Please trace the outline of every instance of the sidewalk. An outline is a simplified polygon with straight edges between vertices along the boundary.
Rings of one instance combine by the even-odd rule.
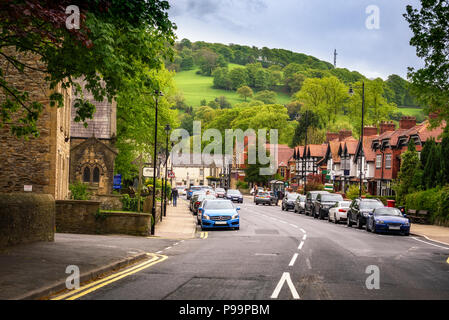
[[[428,240],[432,240],[443,243],[449,245],[449,228],[440,226],[431,225],[413,224],[415,223],[411,224],[411,231],[410,229],[411,234],[422,236],[428,239]]]
[[[196,216],[193,216],[188,207],[188,201],[178,198],[177,208],[167,204],[167,213],[163,220],[156,225],[155,230],[155,238],[178,239],[187,239],[195,237],[196,227]]]

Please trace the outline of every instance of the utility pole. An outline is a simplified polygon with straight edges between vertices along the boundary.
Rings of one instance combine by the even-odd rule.
[[[306,193],[307,174],[307,165],[308,163],[306,158],[307,154],[307,140],[308,122],[308,110],[306,110],[305,113],[305,124],[306,122],[305,129],[305,144],[303,154],[304,163],[305,163],[304,169],[304,173],[303,177],[304,181],[304,195],[306,195],[307,191]]]
[[[155,231],[156,215],[156,196],[155,198],[156,190],[156,173],[157,151],[157,137],[158,121],[157,123],[158,117],[158,103],[159,97],[163,96],[163,93],[157,90],[154,92],[156,96],[155,99],[155,128],[154,139],[154,143],[153,170],[153,180],[152,201],[152,221],[153,219],[151,226],[151,235],[154,235]]]
[[[337,52],[335,48],[334,53],[334,68],[336,68],[337,58]]]

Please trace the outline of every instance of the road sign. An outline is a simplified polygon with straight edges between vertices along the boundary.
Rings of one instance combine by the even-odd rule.
[[[113,182],[113,187],[114,191],[116,189],[121,189],[121,187],[122,175],[120,174],[116,174],[118,175],[114,175]]]
[[[154,168],[152,167],[144,167],[143,170],[142,175],[145,177],[153,177]]]
[[[168,173],[168,177],[171,178],[175,178],[175,173],[171,170],[169,170]]]

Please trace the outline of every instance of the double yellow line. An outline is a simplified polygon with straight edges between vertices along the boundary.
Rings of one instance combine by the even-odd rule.
[[[77,299],[94,291],[98,290],[98,289],[123,278],[143,270],[163,261],[169,257],[163,255],[151,253],[146,253],[151,259],[132,267],[125,270],[111,275],[102,279],[93,282],[71,291],[65,294],[56,297],[50,300],[73,300]]]
[[[207,239],[208,235],[208,232],[201,232],[200,234],[200,238],[203,239]]]

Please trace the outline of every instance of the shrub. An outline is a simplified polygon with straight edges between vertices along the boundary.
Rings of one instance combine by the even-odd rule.
[[[357,184],[353,184],[352,186],[351,184],[346,192],[346,198],[353,200],[359,197],[359,185]],[[367,194],[365,189],[366,188],[362,187],[362,196],[366,197],[367,196],[370,194]]]
[[[306,185],[306,192],[313,191],[320,191],[324,190],[324,185],[318,182],[308,182]]]
[[[71,192],[71,199],[76,200],[89,200],[90,198],[90,194],[88,191],[88,185],[81,182],[82,181],[78,181],[73,184],[70,184],[69,189]]]
[[[248,183],[240,181],[238,181],[236,185],[238,189],[247,189],[249,188]]]
[[[429,211],[431,223],[435,222],[436,219],[441,220],[449,219],[449,186],[441,188],[436,188],[430,189],[423,191],[412,193],[406,196],[406,209],[421,210],[425,210]]]
[[[128,211],[137,212],[138,202],[138,197],[132,198],[127,194],[122,194],[124,195],[120,199],[123,205],[123,209],[124,211]],[[143,197],[140,198],[141,204],[140,206],[141,210],[142,212],[143,210],[143,203],[145,198]]]

